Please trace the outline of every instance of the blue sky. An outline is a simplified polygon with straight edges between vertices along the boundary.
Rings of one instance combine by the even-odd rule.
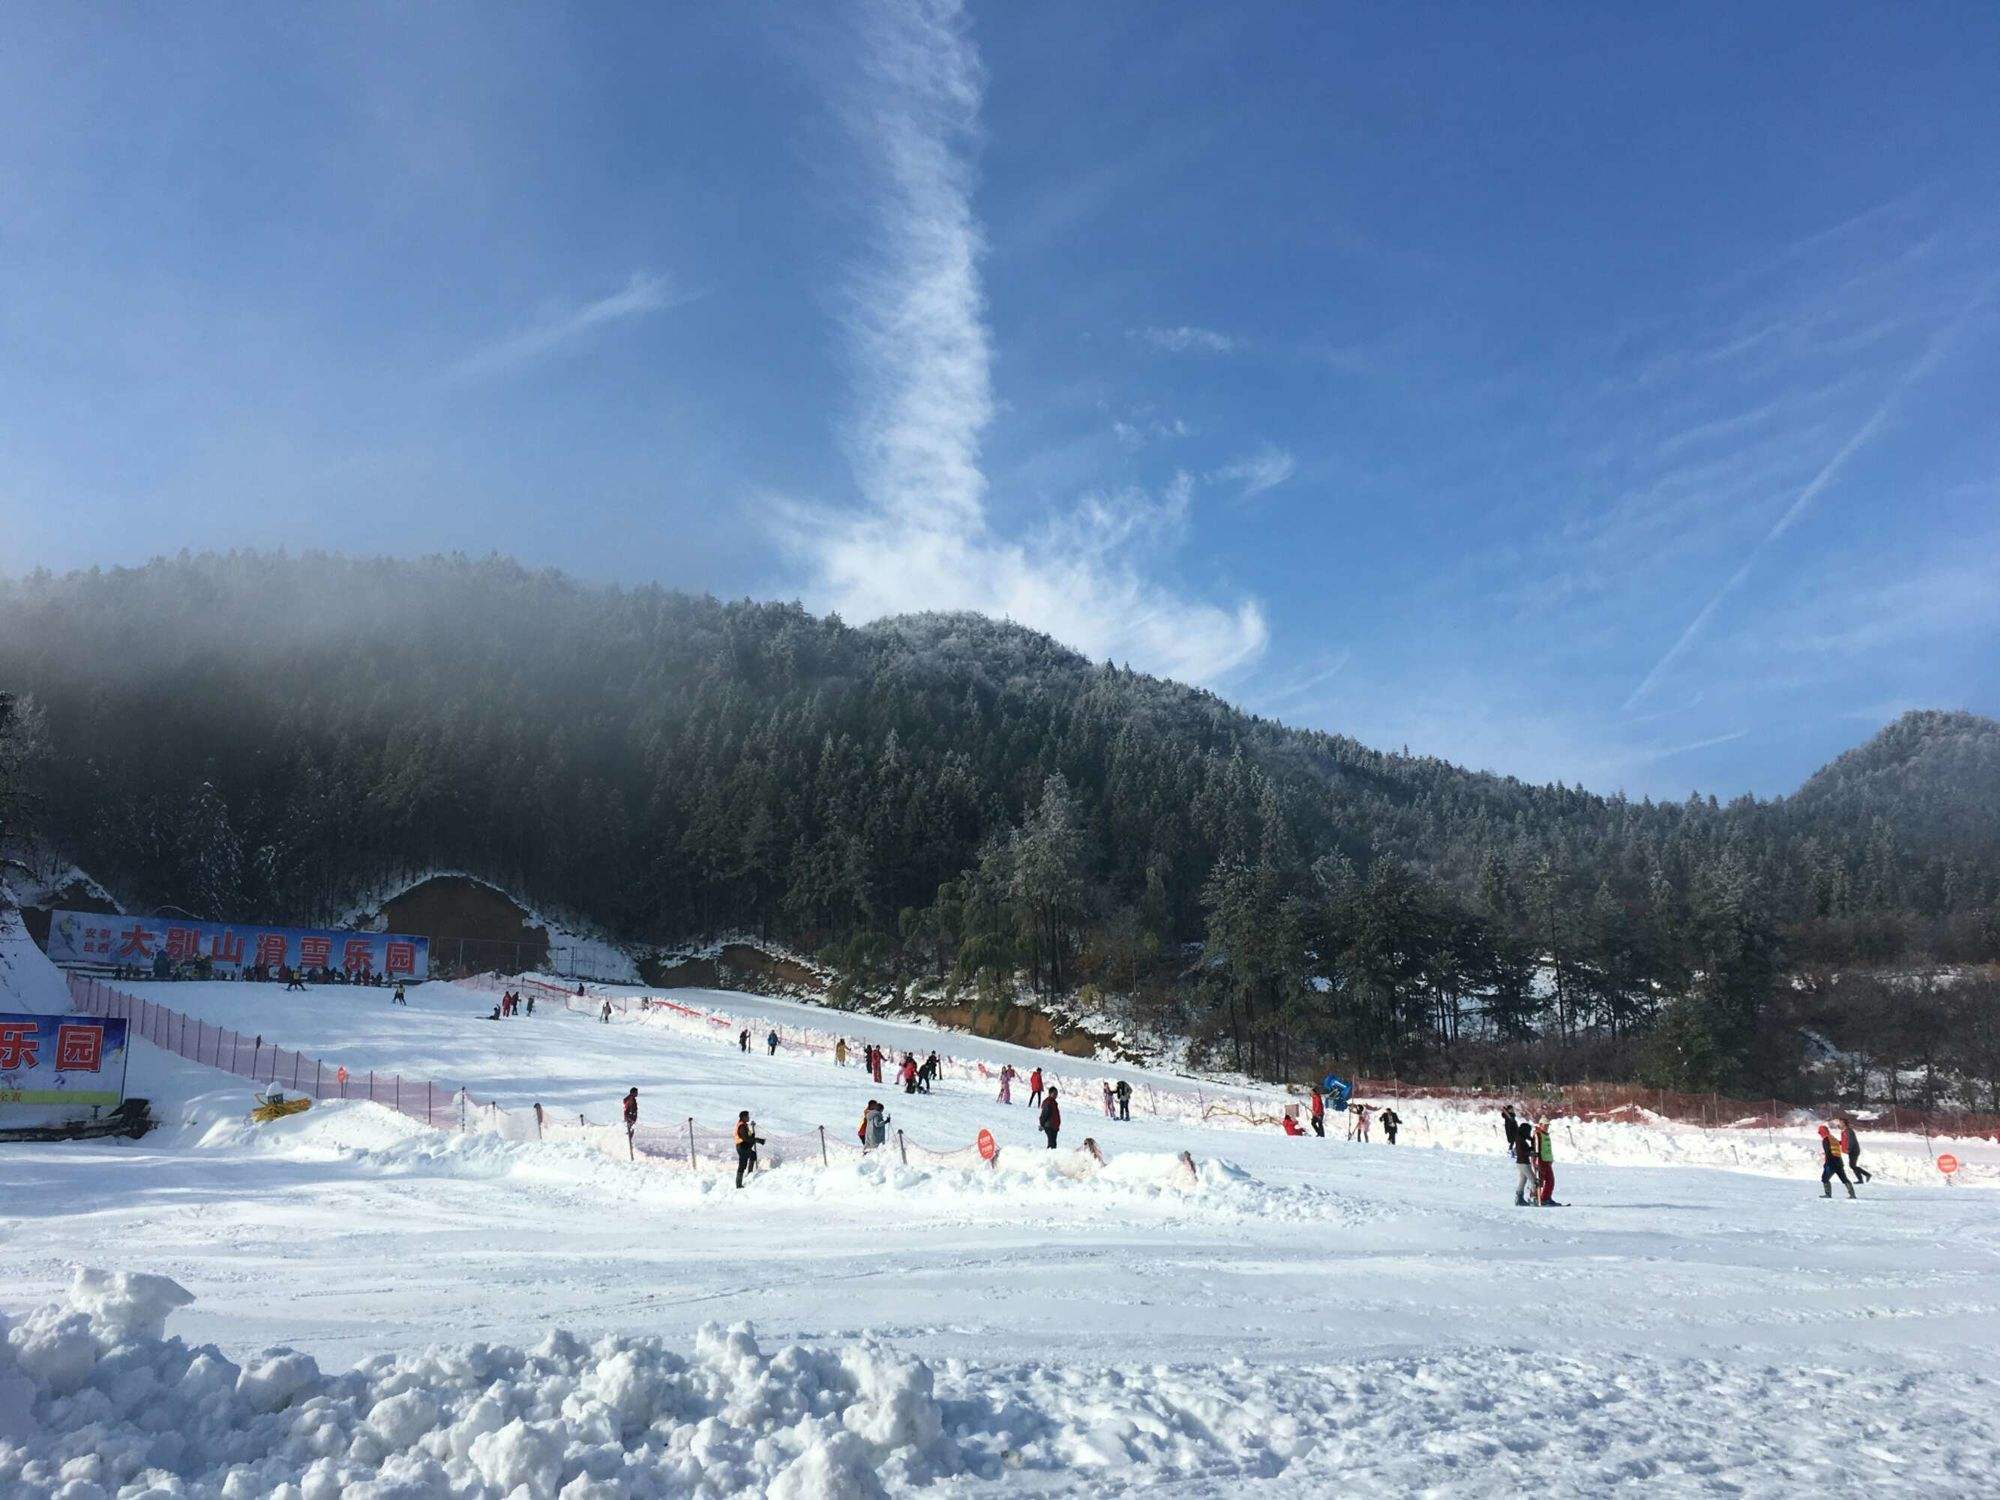
[[[933,606],[1011,614],[1091,653],[1193,680],[1281,719],[1525,776],[1640,794],[1779,792],[1910,705],[2000,710],[2000,18],[1990,4],[1886,8],[862,4],[835,6],[15,6],[0,14],[0,569],[130,562],[189,546],[501,551],[592,577],[802,600],[852,619]]]

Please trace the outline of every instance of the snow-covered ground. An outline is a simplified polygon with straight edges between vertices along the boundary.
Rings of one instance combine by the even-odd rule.
[[[201,1355],[152,1326],[179,1297],[154,1283],[86,1279],[71,1314],[32,1313],[0,1357],[0,1491],[95,1493],[152,1465],[181,1473],[197,1493],[361,1493],[690,1494],[1440,1493],[1594,1495],[1628,1484],[1676,1494],[1901,1491],[1970,1496],[2000,1491],[1999,1386],[1986,1373],[2000,1327],[2000,1194],[1942,1182],[1916,1143],[1869,1140],[1883,1176],[1856,1201],[1820,1199],[1810,1128],[1775,1136],[1652,1125],[1576,1125],[1558,1136],[1558,1211],[1517,1210],[1492,1115],[1410,1101],[1401,1146],[1317,1140],[1172,1115],[1120,1123],[1073,1099],[1063,1142],[1095,1136],[1109,1162],[1040,1150],[1029,1110],[966,1078],[914,1099],[798,1051],[740,1053],[722,1029],[555,1013],[493,1023],[485,992],[431,984],[392,1008],[385,993],[217,983],[134,986],[152,999],[348,1066],[467,1084],[478,1096],[614,1120],[618,1095],[637,1084],[646,1120],[722,1126],[747,1107],[767,1132],[851,1131],[863,1101],[878,1096],[913,1141],[959,1147],[989,1127],[1003,1146],[998,1170],[870,1160],[768,1171],[739,1193],[724,1176],[614,1160],[584,1144],[444,1134],[358,1101],[251,1126],[249,1084],[139,1045],[131,1079],[169,1122],[146,1140],[0,1148],[1,1309],[16,1317],[62,1301],[77,1265],[166,1276],[193,1296],[168,1331],[217,1349]],[[1003,1060],[1182,1093],[1203,1085],[757,997],[676,993],[757,1025],[833,1029],[995,1066]],[[1951,1143],[1987,1183],[2000,1176],[2000,1147]]]

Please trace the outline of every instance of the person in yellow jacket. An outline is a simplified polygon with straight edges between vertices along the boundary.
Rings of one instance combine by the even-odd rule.
[[[1827,1126],[1822,1125],[1817,1128],[1823,1159],[1822,1179],[1823,1197],[1832,1198],[1831,1181],[1833,1177],[1838,1176],[1851,1199],[1856,1197],[1853,1183],[1847,1176],[1840,1140],[1831,1134]]]
[[[734,1138],[737,1154],[737,1164],[735,1186],[741,1189],[746,1171],[754,1171],[756,1166],[756,1147],[764,1142],[764,1138],[757,1135],[748,1110],[739,1111],[739,1117],[734,1129]]]

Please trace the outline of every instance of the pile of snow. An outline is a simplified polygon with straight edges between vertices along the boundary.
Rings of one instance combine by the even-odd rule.
[[[166,1316],[194,1299],[167,1277],[79,1270],[64,1301],[42,1307],[8,1330],[0,1355],[0,1486],[65,1497],[149,1492],[304,1500],[420,1494],[604,1497],[667,1493],[692,1496],[862,1497],[956,1473],[964,1461],[945,1433],[929,1367],[869,1342],[827,1352],[795,1345],[766,1356],[748,1326],[703,1329],[690,1359],[651,1339],[604,1338],[590,1345],[556,1332],[528,1350],[482,1345],[371,1359],[346,1374],[326,1375],[309,1355],[277,1347],[238,1366],[212,1346],[193,1348],[163,1335]]]
[[[440,1494],[532,1500],[648,1495],[850,1500],[942,1488],[953,1494],[1124,1492],[1173,1487],[1200,1494],[1345,1492],[1586,1495],[1637,1484],[1678,1491],[1993,1493],[2000,1457],[1987,1422],[2000,1388],[1970,1369],[1927,1369],[1915,1401],[1906,1375],[1864,1367],[1829,1370],[1809,1361],[1743,1362],[1487,1350],[1352,1358],[1336,1364],[1233,1360],[1220,1364],[928,1363],[871,1340],[763,1351],[749,1325],[702,1327],[685,1355],[658,1338],[545,1336],[530,1349],[480,1343],[371,1358],[331,1375],[307,1354],[276,1346],[237,1364],[218,1349],[165,1336],[165,1320],[193,1299],[166,1276],[78,1270],[66,1295],[0,1332],[0,1490],[77,1500],[116,1493],[310,1500]],[[1837,1399],[1843,1442],[1830,1444],[1823,1412]]]
[[[0,1010],[39,1014],[63,1014],[71,1010],[66,980],[27,933],[18,910],[0,904]]]

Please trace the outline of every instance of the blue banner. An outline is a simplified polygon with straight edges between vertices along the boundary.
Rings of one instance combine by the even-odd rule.
[[[102,1106],[117,1106],[123,1099],[127,1058],[127,1022],[123,1019],[86,1016],[21,1014],[0,1014],[0,1104]]]
[[[274,973],[283,968],[305,971],[330,970],[355,975],[373,974],[392,979],[424,980],[428,972],[428,938],[416,936],[245,923],[225,923],[59,911],[52,913],[47,956],[58,964],[133,967],[144,973],[162,973],[205,960],[216,970],[232,974],[254,966]]]

